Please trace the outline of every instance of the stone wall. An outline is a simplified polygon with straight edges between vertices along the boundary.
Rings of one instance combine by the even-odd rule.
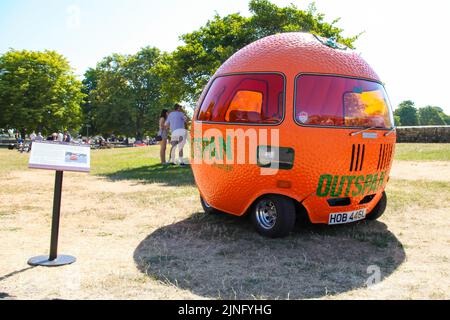
[[[450,126],[417,126],[413,127],[397,127],[397,142],[400,143],[450,143]]]

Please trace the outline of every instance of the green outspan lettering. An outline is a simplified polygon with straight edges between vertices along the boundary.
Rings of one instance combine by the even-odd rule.
[[[386,174],[385,172],[382,172],[380,175],[378,187],[377,189],[379,189],[383,186]]]
[[[333,182],[331,190],[331,197],[339,197],[342,193],[343,187],[346,180],[346,178],[345,176],[341,177],[340,176],[335,176],[333,180]],[[337,183],[339,180],[339,178],[341,178],[340,181],[338,190],[336,192]]]
[[[356,180],[355,186],[357,190],[352,192],[352,196],[355,196],[353,197],[360,195],[362,193],[362,189],[363,187],[361,183],[363,183],[365,179],[365,177],[363,176],[359,176]]]
[[[209,157],[208,159],[212,159],[216,154],[215,142],[215,138],[213,137],[209,138],[204,138],[202,142],[202,151],[204,158]]]
[[[206,150],[210,143],[210,140],[207,138],[203,138],[202,143],[202,152],[203,154],[205,150]]]
[[[227,159],[232,159],[232,143],[231,136],[227,136],[227,141],[225,142],[224,138],[220,136],[218,140],[218,147],[217,145],[218,155],[217,160],[221,161]]]
[[[331,197],[338,197],[344,194],[347,198],[350,194],[354,197],[368,194],[372,192],[376,192],[383,186],[386,175],[385,171],[380,173],[370,174],[366,176],[344,176],[325,174],[320,177],[318,187],[316,192],[317,196],[322,197],[330,196]]]
[[[216,152],[217,150],[215,142],[215,137],[211,137],[210,143],[209,146],[210,159],[212,159],[216,157]]]
[[[217,150],[218,148],[217,156],[216,154],[216,158],[218,161],[222,161],[224,156],[224,150],[226,149],[223,137],[221,135],[218,139],[218,145],[219,143]]]
[[[226,144],[222,145],[224,146],[224,150],[226,155],[226,158],[230,160],[233,159],[232,139],[231,137],[232,136],[227,136],[227,140]]]
[[[376,192],[378,188],[378,173],[373,176],[371,187],[370,190],[372,192]]]
[[[329,194],[331,183],[333,179],[333,177],[332,176],[327,174],[328,175],[323,175],[320,177],[318,186],[316,194],[320,197],[325,197]],[[322,189],[324,189],[323,186],[325,181],[326,181],[325,190]]]
[[[203,147],[203,139],[201,138],[194,138],[191,143],[192,147],[191,148],[191,154],[192,158],[197,157],[202,157]]]
[[[367,194],[371,187],[373,179],[373,175],[367,175],[364,186],[363,191],[363,195]]]
[[[350,192],[350,189],[353,183],[356,179],[356,176],[348,176],[347,179],[348,183],[346,191],[345,196],[348,197]]]

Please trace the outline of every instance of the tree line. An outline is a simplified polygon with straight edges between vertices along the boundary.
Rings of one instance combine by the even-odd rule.
[[[420,125],[424,126],[431,125],[450,125],[450,116],[444,113],[443,109],[439,107],[433,106],[427,106],[420,108],[416,108],[414,102],[410,100],[405,101],[401,102],[394,112],[395,122],[396,126],[416,126]]]
[[[251,0],[249,3],[250,17],[245,17],[238,13],[222,16],[217,14],[199,29],[181,36],[182,44],[172,52],[164,52],[152,46],[142,48],[139,52],[130,55],[114,54],[104,58],[95,66],[86,71],[82,80],[78,80],[65,57],[53,51],[36,52],[11,50],[0,56],[0,128],[15,128],[41,131],[47,133],[59,130],[67,130],[86,133],[88,127],[91,134],[101,134],[107,136],[113,134],[140,138],[146,135],[153,135],[158,129],[158,118],[162,109],[168,109],[176,102],[182,102],[192,108],[198,99],[202,90],[216,70],[233,54],[245,46],[261,38],[278,33],[296,31],[313,33],[325,37],[334,37],[339,42],[353,48],[360,34],[349,37],[343,36],[343,30],[336,26],[339,18],[327,23],[324,14],[318,12],[313,2],[306,10],[300,10],[295,6],[279,7],[266,0]],[[395,119],[403,124],[404,118],[399,112]]]

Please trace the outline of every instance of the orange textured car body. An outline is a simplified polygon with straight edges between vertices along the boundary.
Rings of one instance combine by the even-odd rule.
[[[396,135],[392,127],[372,129],[362,127],[334,126],[336,120],[330,119],[330,126],[323,122],[319,125],[306,125],[299,123],[298,117],[309,116],[296,112],[295,105],[299,94],[296,90],[296,81],[303,75],[323,75],[353,79],[361,79],[379,83],[378,76],[360,55],[349,50],[341,50],[325,44],[318,38],[310,34],[298,33],[286,33],[262,39],[240,50],[220,67],[205,89],[200,99],[194,115],[191,137],[194,141],[196,131],[206,132],[210,129],[221,132],[225,137],[228,129],[279,130],[279,142],[277,146],[291,149],[295,151],[292,168],[285,170],[279,170],[273,175],[261,175],[261,167],[256,164],[242,164],[222,165],[192,162],[192,167],[197,185],[201,195],[209,205],[219,210],[238,216],[243,215],[258,198],[267,194],[285,195],[303,205],[313,223],[328,223],[330,213],[352,211],[365,208],[369,214],[380,200],[388,181],[395,150]],[[219,123],[212,121],[199,121],[199,115],[201,106],[214,80],[222,76],[254,73],[281,74],[284,80],[283,114],[279,123],[263,122],[254,124],[250,123]],[[349,198],[350,202],[340,206],[330,206],[329,199]],[[256,149],[247,147],[247,159],[255,155]],[[254,94],[247,99],[263,99]],[[229,121],[230,111],[223,116]],[[252,102],[252,109],[259,104]],[[244,100],[241,93],[240,100]],[[372,99],[366,95],[365,99]]]

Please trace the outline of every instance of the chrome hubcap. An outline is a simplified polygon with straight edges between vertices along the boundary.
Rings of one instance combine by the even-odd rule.
[[[212,207],[208,204],[210,203],[207,203],[202,197],[202,200],[206,208],[208,208],[208,209]]]
[[[256,219],[259,225],[263,228],[267,230],[269,230],[273,228],[276,222],[277,216],[277,211],[275,206],[273,202],[269,200],[263,200],[258,203],[258,204],[256,208]]]

